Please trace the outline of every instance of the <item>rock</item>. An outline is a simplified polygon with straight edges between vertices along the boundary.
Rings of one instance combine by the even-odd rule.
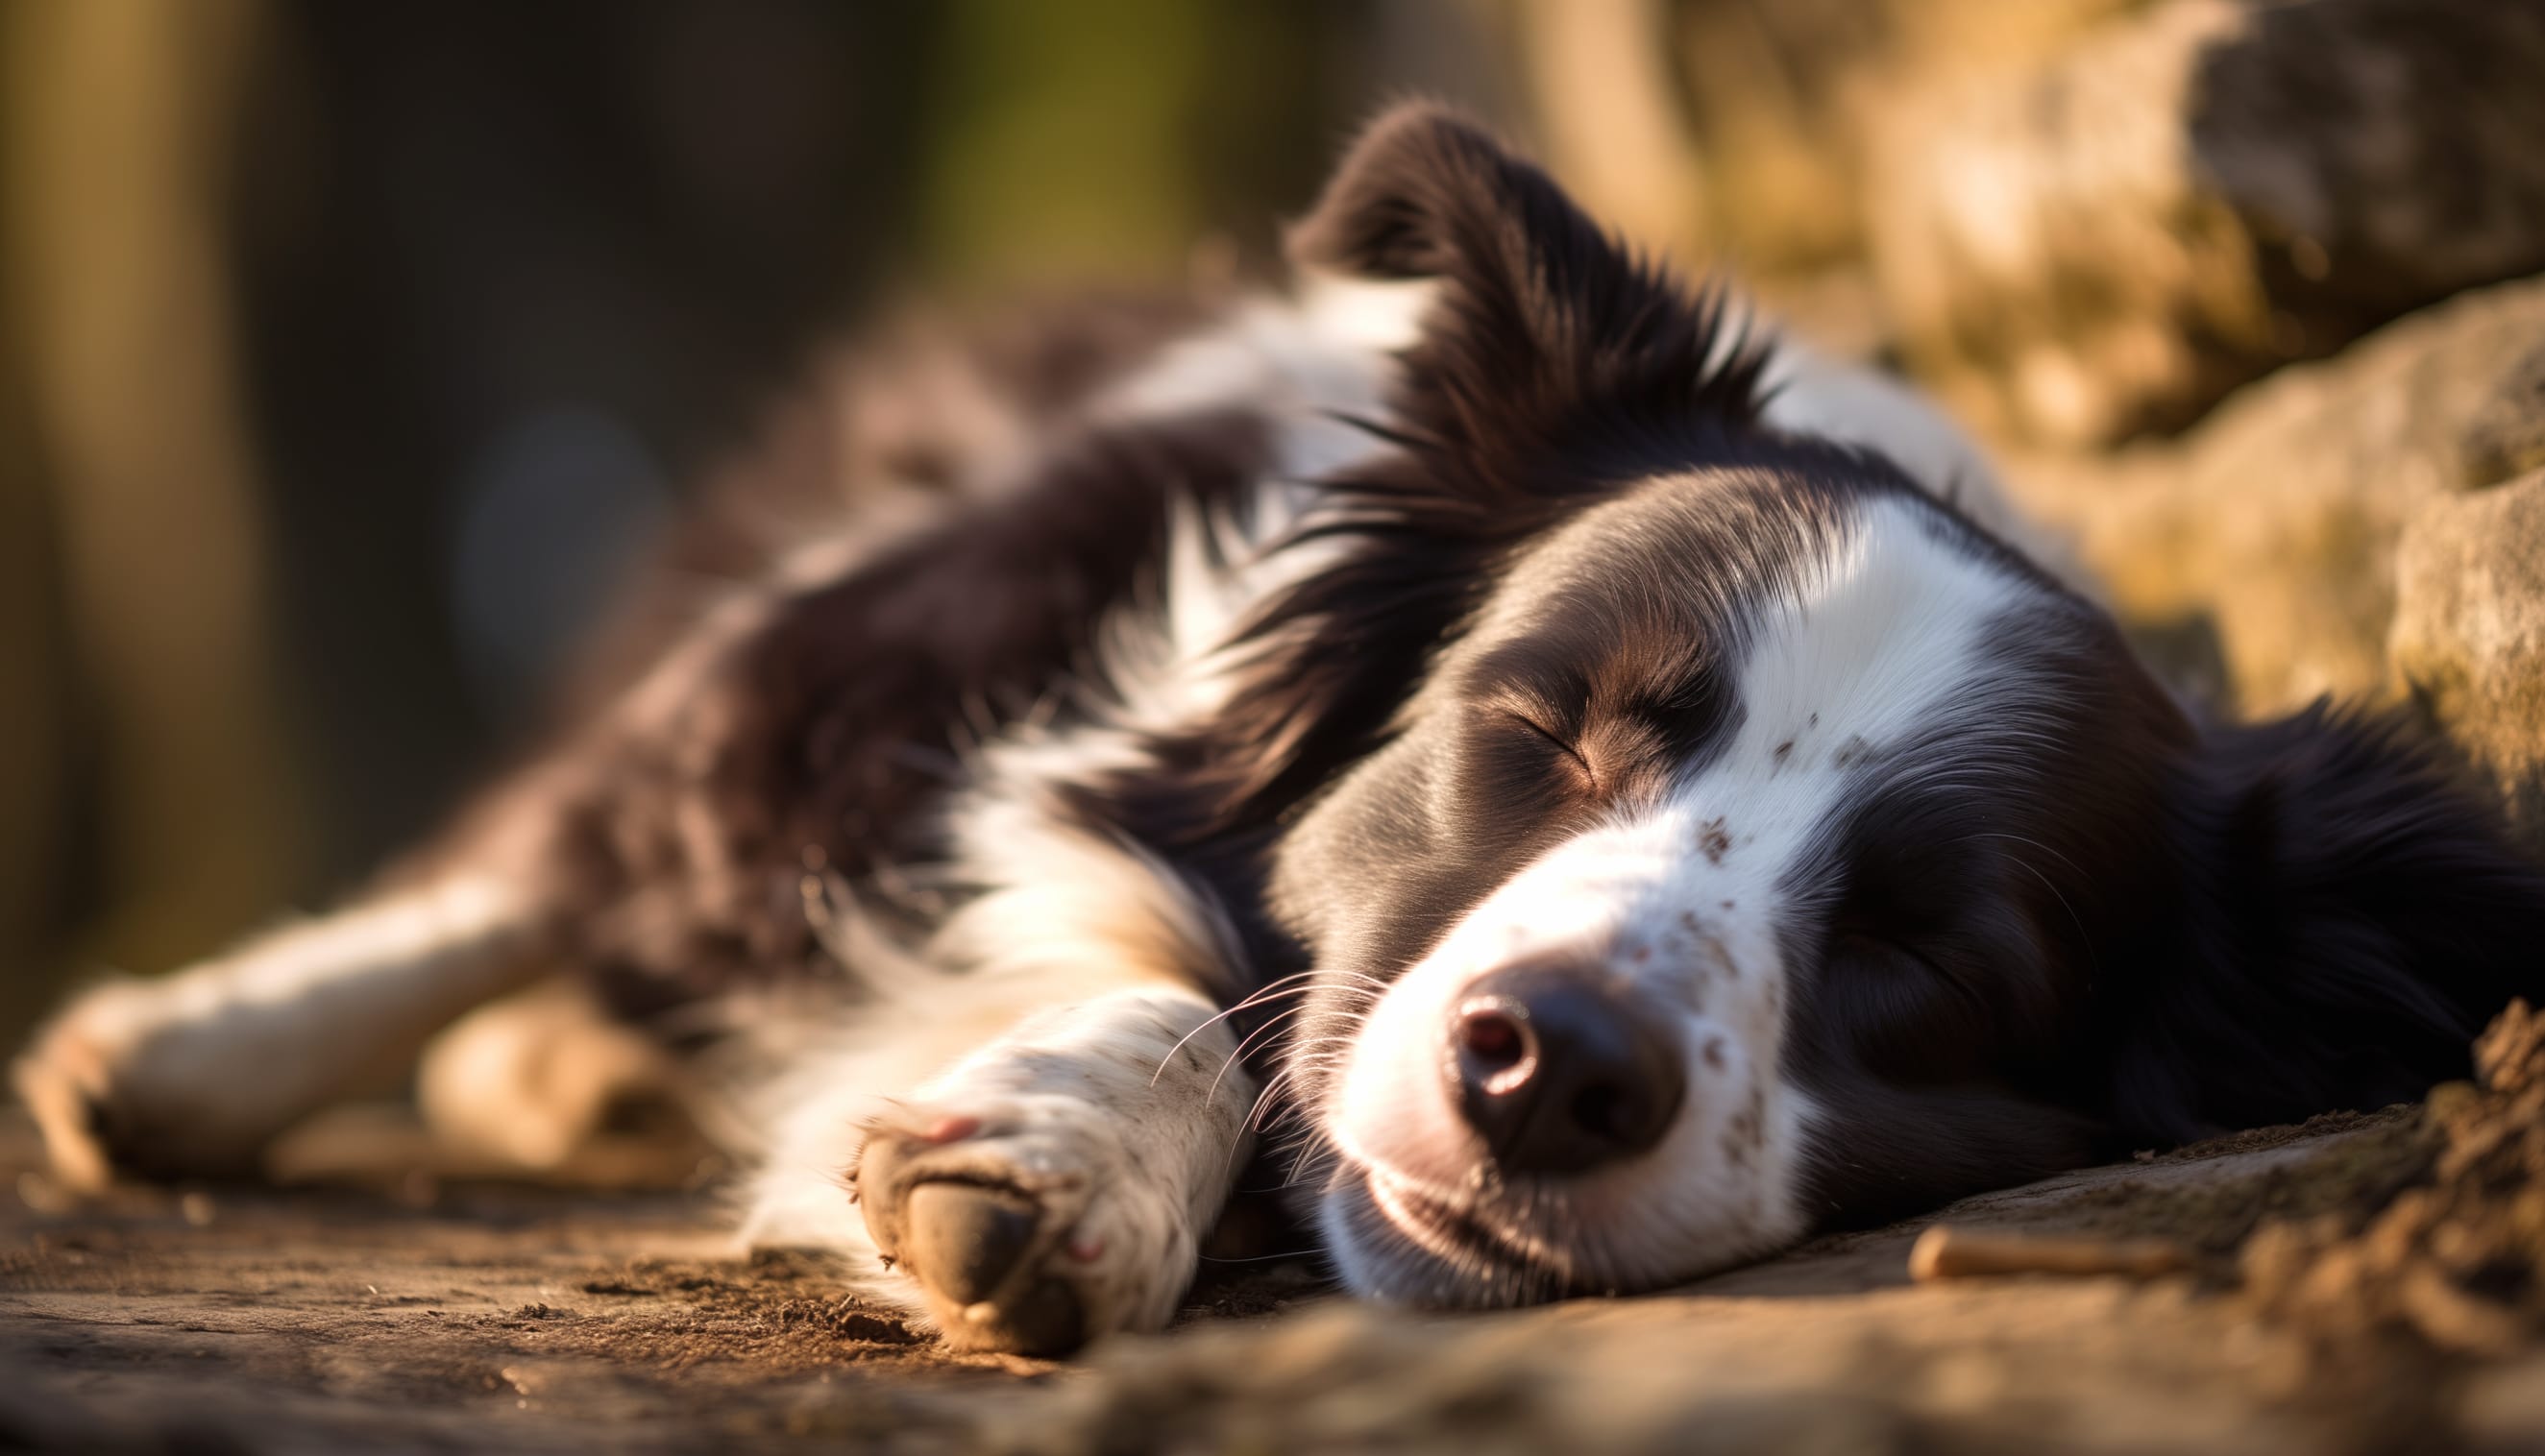
[[[2324,693],[2374,698],[2397,690],[2386,657],[2396,617],[2395,547],[2408,520],[2488,473],[2516,430],[2545,422],[2528,369],[2545,332],[2545,278],[2480,289],[2391,324],[2332,359],[2287,368],[2240,392],[2178,441],[2144,443],[2109,456],[2012,455],[2006,460],[2009,489],[2028,513],[2074,538],[2078,553],[2152,655],[2185,688],[2221,710],[2255,714],[2293,709]]]
[[[2545,9],[2531,0],[2169,0],[2093,29],[2058,54],[1904,97],[1871,143],[1866,222],[1873,265],[1907,359],[1983,425],[2045,444],[2085,444],[2183,426],[2231,389],[2286,360],[2324,355],[2394,315],[2467,287],[2545,269]]]
[[[1781,313],[1801,276],[1832,268],[1850,272],[1862,257],[1865,136],[1887,126],[1901,92],[1927,86],[1937,73],[2036,63],[2099,21],[2134,8],[2138,0],[1526,0],[1489,8],[1508,17],[1508,49],[1530,96],[1545,159],[1591,212],[1640,243],[1690,257],[1733,257],[1747,282],[1774,281]]]
[[[1708,179],[1712,243],[1741,260],[1744,271],[1786,272],[1862,255],[1867,140],[1886,129],[1902,95],[1971,67],[2024,67],[2057,52],[2097,23],[2130,8],[2135,0],[1787,0],[1766,6],[1744,0],[1705,0],[1675,6],[1665,44],[1675,39],[1686,99]]]
[[[2501,376],[2460,434],[2461,483],[2478,487],[2497,483],[2545,464],[2545,344],[2538,345]]]
[[[2531,849],[2545,853],[2545,468],[2494,489],[2431,501],[2416,515],[2401,538],[2391,649],[2393,670],[2418,710],[2459,749],[2504,803],[2514,828]]]

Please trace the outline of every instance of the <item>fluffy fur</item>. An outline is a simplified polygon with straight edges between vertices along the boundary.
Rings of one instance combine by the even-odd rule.
[[[2467,1037],[2514,993],[2533,994],[2545,886],[2422,754],[2372,719],[2327,707],[2249,729],[2197,726],[2134,659],[2111,620],[2026,544],[1971,447],[1902,388],[1753,336],[1722,303],[1620,252],[1549,180],[1456,118],[1415,107],[1374,125],[1291,239],[1299,281],[1182,337],[1077,351],[1065,385],[956,390],[984,452],[944,454],[729,599],[701,609],[635,683],[460,818],[374,898],[169,980],[108,988],[73,1004],[19,1066],[65,1173],[231,1171],[364,1063],[560,964],[729,1088],[714,1126],[756,1161],[746,1227],[756,1238],[828,1246],[957,1344],[1047,1351],[1169,1319],[1238,1171],[1258,1157],[1355,1292],[1426,1306],[1486,1306],[1661,1284],[1768,1252],[1812,1230],[1884,1218],[2137,1146],[2406,1096],[2463,1070]],[[444,1071],[430,1099],[484,1131],[536,1077],[472,1097]],[[434,1067],[514,1065],[503,1047]]]

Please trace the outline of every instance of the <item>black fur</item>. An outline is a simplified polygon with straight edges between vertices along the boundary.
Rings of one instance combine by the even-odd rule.
[[[939,522],[878,549],[853,572],[738,607],[758,619],[731,644],[715,645],[673,683],[668,714],[601,716],[549,757],[571,770],[562,781],[541,776],[514,790],[536,801],[528,813],[501,804],[494,833],[523,818],[548,826],[535,859],[566,954],[591,970],[615,1009],[643,1020],[748,984],[803,976],[822,954],[799,888],[808,869],[871,890],[869,904],[926,918],[934,901],[897,891],[897,880],[938,857],[934,807],[961,778],[961,749],[1030,709],[1089,659],[1098,622],[1155,574],[1171,500],[1225,506],[1251,486],[1266,464],[1262,422],[1249,415],[1198,415],[1134,428],[1076,428],[1045,448],[1020,476],[982,499],[952,503]]]
[[[1790,884],[1788,1070],[1827,1110],[1807,1178],[1816,1223],[1864,1222],[2134,1147],[2405,1097],[2467,1070],[2467,1040],[2512,994],[2537,994],[2545,884],[2425,758],[2369,718],[2319,709],[2262,727],[2202,734],[2128,652],[2113,624],[1871,453],[1776,434],[1762,422],[1766,356],[1730,325],[1720,302],[1626,255],[1539,173],[1458,119],[1416,107],[1373,126],[1290,241],[1303,266],[1367,278],[1436,280],[1439,289],[1366,465],[1325,482],[1345,555],[1260,610],[1238,692],[1215,720],[1148,746],[1148,767],[1054,788],[1080,820],[1148,852],[1239,930],[1230,995],[1308,966],[1337,973],[1265,1054],[1311,1115],[1331,1068],[1312,1053],[1353,1027],[1358,976],[1395,977],[1540,849],[1705,762],[1748,711],[1721,665],[1738,659],[1750,603],[1796,571],[1841,517],[1878,501],[1907,506],[1939,540],[2030,582],[2031,607],[2002,624],[1995,673],[2023,688],[2026,734],[1963,722],[1854,767],[1844,812]],[[965,735],[1015,718],[1085,663],[1096,619],[1156,571],[1170,503],[1233,504],[1268,458],[1260,423],[1241,413],[1063,433],[1020,480],[838,579],[778,601],[765,624],[714,655],[668,720],[607,723],[570,750],[563,832],[546,856],[576,954],[659,1004],[811,955],[796,889],[807,855],[869,885],[930,862],[932,818]],[[1477,613],[1500,591],[1506,614],[1488,630]]]
[[[1820,933],[1795,937],[1810,978],[1794,1055],[1838,1125],[1813,1181],[1825,1220],[1861,1223],[2132,1147],[2403,1098],[2466,1070],[2468,1039],[2510,996],[2545,984],[2526,941],[2545,927],[2545,884],[2422,756],[2367,719],[2318,711],[2262,728],[2198,736],[2096,612],[2074,601],[2060,649],[2023,668],[2064,690],[2067,745],[2018,764],[1976,742],[1933,746],[1998,769],[2005,796],[1914,802],[1872,779],[1823,874],[1846,887]],[[1311,584],[1297,604],[1325,625],[1310,682],[1279,681],[1297,718],[1320,722],[1357,660],[1342,643],[1383,643],[1362,683],[1412,681],[1515,551],[1626,482],[1697,466],[1774,475],[1726,535],[1681,530],[1668,547],[1687,591],[1734,598],[1773,552],[1781,518],[1825,491],[1897,489],[1880,465],[1758,431],[1756,363],[1716,337],[1717,315],[1613,250],[1539,177],[1456,122],[1419,114],[1386,122],[1365,141],[1297,238],[1309,261],[1445,280],[1439,324],[1411,363],[1403,409],[1407,449],[1356,485],[1392,527],[1349,570]],[[1525,738],[1497,748],[1443,743],[1417,721],[1368,759],[1282,848],[1282,901],[1317,961],[1390,974],[1563,825],[1563,775],[1530,759]],[[1655,715],[1613,690],[1547,694],[1601,717],[1556,725],[1567,742],[1622,737],[1691,755],[1690,727],[1719,719],[1685,658],[1709,622],[1658,646],[1576,601],[1527,641],[1496,650],[1584,682],[1640,677]],[[1351,996],[1343,989],[1298,1034],[1310,1042],[1348,1020]],[[1622,580],[1655,569],[1616,557],[1600,565]]]
[[[2514,995],[2534,998],[2545,981],[2545,959],[2534,939],[2545,925],[2545,877],[2504,849],[2493,822],[2400,723],[2322,703],[2278,722],[2213,732],[2176,771],[2165,799],[2175,889],[2142,951],[2151,970],[2145,984],[2114,987],[2099,1021],[2112,1035],[2100,1053],[2114,1070],[2110,1116],[2150,1143],[2297,1118],[2329,1106],[2368,1107],[2418,1097],[2435,1081],[2468,1075],[2468,1042]]]
[[[1444,289],[1424,343],[1409,357],[1389,457],[1338,484],[1359,504],[1357,553],[1278,605],[1265,635],[1308,625],[1298,650],[1273,654],[1208,743],[1177,745],[1172,771],[1121,784],[1102,812],[1170,852],[1209,866],[1208,882],[1250,912],[1269,855],[1278,930],[1250,913],[1264,975],[1320,963],[1389,977],[1583,812],[1695,761],[1734,714],[1705,659],[1739,632],[1734,605],[1770,575],[1823,501],[1914,490],[1883,463],[1758,426],[1760,358],[1724,336],[1720,309],[1621,254],[1537,174],[1456,120],[1415,111],[1374,127],[1292,241],[1304,263],[1382,277],[1437,277]],[[2545,883],[2432,766],[2369,719],[2316,710],[2267,727],[2200,735],[2096,610],[2043,583],[2057,630],[2010,624],[2011,668],[2057,689],[2063,743],[2045,750],[1947,740],[1918,752],[1961,761],[1998,789],[1924,795],[1874,771],[1816,875],[1837,888],[1825,921],[1791,937],[1805,976],[1792,1058],[1834,1119],[1811,1182],[1823,1222],[1864,1223],[2134,1147],[2402,1098],[2466,1071],[2468,1039],[2512,995],[2544,985],[2527,941],[2545,928]],[[1532,632],[1469,658],[1453,649],[1478,604],[1521,552],[1641,481],[1689,470],[1739,475],[1657,531],[1583,541],[1576,589],[1553,590]],[[1349,1030],[1357,995],[1344,980],[1283,1039],[1308,1047]],[[1677,623],[1617,615],[1637,584],[1669,579],[1691,607]],[[1939,506],[1937,518],[1979,554],[2011,555]],[[1292,1093],[1313,1103],[1327,1068],[1302,1062]],[[1441,693],[1456,708],[1409,709],[1416,693]]]

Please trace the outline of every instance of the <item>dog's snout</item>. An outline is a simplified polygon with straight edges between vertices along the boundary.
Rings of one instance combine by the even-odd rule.
[[[1668,1132],[1684,1094],[1684,1068],[1660,1019],[1598,969],[1558,964],[1510,967],[1475,982],[1456,1011],[1450,1033],[1457,1104],[1502,1171],[1516,1174],[1556,1174],[1578,1173],[1648,1150]]]

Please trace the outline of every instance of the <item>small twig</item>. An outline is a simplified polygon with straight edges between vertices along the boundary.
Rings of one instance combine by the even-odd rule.
[[[1917,1281],[2037,1273],[2077,1276],[2114,1275],[2143,1280],[2191,1269],[2195,1262],[2188,1251],[2172,1241],[2160,1239],[2107,1239],[2083,1236],[2062,1237],[1976,1233],[1937,1224],[1921,1235],[1911,1251],[1907,1268]]]

